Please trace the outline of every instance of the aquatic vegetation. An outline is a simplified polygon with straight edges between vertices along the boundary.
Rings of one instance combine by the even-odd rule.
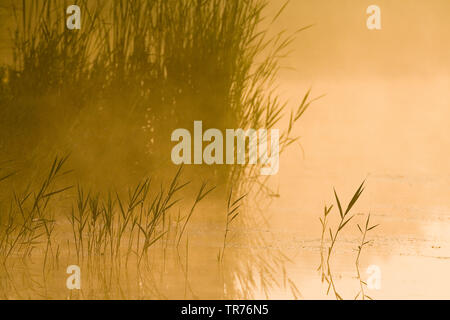
[[[109,193],[105,196],[85,191],[83,187],[78,184],[75,194],[70,195],[71,186],[59,187],[57,182],[71,172],[63,169],[68,157],[55,159],[47,175],[41,184],[36,187],[31,186],[21,195],[12,190],[12,197],[7,215],[0,215],[0,257],[5,274],[20,258],[20,263],[27,263],[36,259],[42,263],[42,273],[46,274],[55,270],[61,259],[74,261],[71,252],[75,252],[76,263],[89,271],[92,278],[99,272],[105,275],[110,271],[112,278],[124,265],[126,270],[129,263],[133,263],[142,272],[149,267],[150,251],[153,246],[158,245],[158,249],[167,249],[168,242],[176,251],[197,204],[215,189],[203,183],[188,214],[182,220],[178,215],[176,228],[170,228],[174,221],[171,213],[182,200],[180,193],[190,182],[180,183],[182,168],[178,170],[166,188],[161,186],[152,191],[150,179],[146,179],[128,192],[128,196],[125,201],[119,192]],[[55,205],[62,200],[54,201],[63,194],[66,203],[72,203],[66,220],[61,212],[55,213]],[[61,236],[64,233],[71,236],[65,244]],[[11,283],[11,275],[5,281]],[[8,296],[7,291],[1,294]],[[182,227],[177,227],[182,222]]]
[[[329,225],[329,216],[334,206],[325,206],[323,216],[319,219],[322,227],[320,252],[321,260],[318,270],[321,275],[321,281],[328,283],[327,292],[326,290],[327,296],[331,290],[339,301],[343,299],[338,292],[335,282],[333,278],[333,274],[330,262],[332,256],[335,251],[335,246],[339,236],[347,225],[355,216],[349,213],[358,200],[363,192],[365,187],[363,182],[356,191],[348,204],[344,210],[336,190],[334,190],[334,194],[339,215],[338,219],[339,221],[338,225],[334,228]],[[358,246],[356,260],[355,262],[360,289],[355,298],[356,300],[358,297],[371,299],[364,291],[364,286],[368,285],[362,280],[359,268],[359,261],[363,248],[371,242],[366,240],[366,233],[379,225],[369,226],[370,214],[368,216],[363,230],[358,223],[357,226],[362,236],[361,242]],[[329,245],[326,247],[325,236],[328,230],[329,237]]]
[[[5,299],[59,298],[88,299],[197,298],[202,296],[193,282],[193,276],[198,277],[193,271],[191,242],[196,229],[189,225],[197,208],[208,196],[212,197],[215,188],[203,182],[194,194],[186,187],[193,182],[182,181],[182,168],[178,169],[171,180],[158,186],[152,179],[144,179],[124,194],[119,190],[105,193],[93,192],[79,184],[68,183],[75,177],[73,171],[64,169],[69,157],[55,159],[43,177],[41,181],[29,182],[25,191],[17,192],[12,187],[2,189],[0,224],[0,296]],[[216,283],[210,283],[209,289],[217,292],[207,295],[222,298],[252,297],[256,289],[263,290],[268,297],[271,288],[279,286],[289,287],[296,299],[301,295],[295,284],[285,272],[284,263],[289,260],[279,252],[268,254],[254,253],[249,247],[241,256],[227,247],[236,233],[231,234],[233,224],[241,229],[245,226],[239,218],[245,207],[242,201],[246,196],[235,198],[230,190],[226,203],[226,223],[216,239],[208,236],[208,241],[217,241],[217,245],[213,246],[209,257],[205,253],[201,261],[202,268],[208,268],[211,277],[215,277]],[[58,275],[64,275],[66,266],[74,264],[80,267],[83,275],[81,290],[68,290],[62,287],[66,280]],[[257,246],[267,246],[266,240],[262,239],[247,239],[245,243]],[[234,280],[239,281],[239,289],[233,287]],[[283,280],[276,279],[283,271]],[[166,277],[172,284],[168,287]],[[185,195],[192,195],[192,201]],[[198,250],[194,250],[195,255],[199,254]],[[219,253],[214,261],[218,249]]]
[[[43,241],[46,243],[45,253],[44,268],[47,260],[48,254],[53,253],[52,238],[55,225],[55,216],[48,210],[50,202],[59,194],[64,192],[72,188],[72,186],[57,188],[55,183],[58,178],[67,174],[69,172],[63,172],[62,168],[68,157],[55,159],[48,174],[39,187],[35,190],[26,190],[21,194],[17,194],[14,190],[12,199],[6,213],[1,215],[0,238],[0,259],[4,262],[13,255],[29,256],[34,248]]]
[[[360,258],[363,248],[371,242],[371,240],[367,241],[366,238],[368,232],[376,228],[378,225],[369,226],[370,216],[370,214],[369,214],[366,221],[364,225],[364,229],[363,230],[359,224],[357,224],[358,229],[361,233],[361,241],[358,247],[357,251],[357,255],[355,263],[357,273],[357,277],[359,281],[360,287],[359,293],[355,296],[355,300],[359,298],[360,296],[362,300],[367,299],[373,300],[372,299],[372,298],[366,294],[364,288],[367,287],[367,284],[364,280],[363,282],[360,271]]]
[[[286,55],[298,32],[305,30],[308,26],[291,35],[281,32],[273,37],[269,35],[269,27],[261,28],[266,1],[258,0],[233,2],[221,0],[201,1],[167,1],[163,0],[139,1],[112,0],[103,2],[83,0],[78,3],[83,9],[83,28],[75,32],[66,29],[64,5],[58,0],[13,2],[11,9],[15,18],[13,45],[13,64],[2,68],[9,80],[0,84],[0,90],[7,93],[1,100],[1,128],[0,143],[12,158],[23,156],[22,149],[30,150],[26,159],[34,164],[41,155],[70,151],[72,164],[80,178],[107,186],[111,183],[107,170],[116,170],[116,177],[128,185],[149,169],[160,168],[162,163],[170,170],[171,143],[169,134],[178,128],[189,128],[195,120],[202,120],[205,129],[250,128],[270,130],[276,127],[287,110],[288,101],[284,101],[277,95],[276,80],[280,59]],[[254,184],[262,185],[260,174],[261,164],[250,168],[246,165],[237,164],[232,166],[202,166],[202,170],[219,181],[227,180],[231,184],[242,184],[248,179],[244,191]],[[295,141],[292,129],[313,101],[308,90],[297,109],[290,112],[288,126],[280,132],[280,153]],[[285,5],[272,20],[278,19]]]
[[[82,0],[77,2],[83,9],[82,30],[73,31],[66,28],[64,4],[57,0],[11,2],[10,10],[15,21],[12,34],[11,64],[0,67],[0,158],[20,160],[20,175],[12,175],[14,171],[0,171],[0,183],[8,182],[2,192],[0,254],[3,263],[1,293],[3,297],[59,297],[61,292],[54,289],[62,282],[51,277],[60,273],[65,263],[79,263],[87,273],[88,288],[69,298],[164,297],[169,295],[157,283],[173,265],[165,261],[176,256],[181,272],[185,280],[184,295],[196,296],[188,281],[192,271],[189,226],[202,201],[214,191],[213,185],[244,195],[255,187],[265,192],[267,179],[260,176],[261,165],[204,166],[199,169],[183,167],[186,176],[213,182],[196,187],[197,180],[188,185],[179,181],[182,168],[174,168],[170,161],[170,134],[174,129],[187,127],[200,118],[206,128],[252,128],[270,130],[279,126],[283,116],[289,116],[288,126],[280,132],[280,153],[295,141],[293,128],[314,100],[308,90],[294,110],[288,111],[288,103],[278,96],[275,82],[280,60],[297,34],[287,35],[282,31],[272,38],[268,29],[261,29],[267,0],[236,1],[216,0],[205,1],[127,0],[94,1]],[[279,284],[275,277],[286,260],[282,255],[270,257],[248,255],[226,276],[239,278],[242,296],[250,298],[258,280],[267,296],[270,288]],[[245,199],[232,200],[230,191],[225,228],[220,244],[219,263],[230,255],[230,225],[237,222],[237,209]],[[20,280],[8,271],[20,264],[26,274]],[[45,167],[54,155],[70,153],[71,157],[57,158],[49,170]],[[39,265],[42,270],[37,277],[24,266]],[[140,290],[138,294],[124,294],[123,284]],[[194,196],[186,210],[181,193]],[[240,227],[248,225],[248,216],[239,215]],[[290,287],[296,298],[301,295],[291,280]],[[175,171],[175,177],[165,186],[166,177]],[[132,276],[124,266],[137,268]],[[21,292],[20,287],[32,288],[33,292]],[[259,277],[254,275],[253,264],[257,264]],[[67,164],[75,171],[63,171]],[[284,5],[273,21],[281,15]]]
[[[245,194],[232,202],[232,197],[233,193],[231,188],[229,195],[227,205],[227,209],[226,222],[223,243],[223,248],[219,251],[218,256],[218,260],[219,262],[223,262],[226,247],[227,243],[227,238],[230,231],[230,227],[232,222],[239,216],[240,212],[238,211],[242,204],[241,202],[246,196]]]

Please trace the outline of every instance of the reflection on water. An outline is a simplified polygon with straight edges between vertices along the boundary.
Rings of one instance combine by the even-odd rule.
[[[69,221],[57,225],[57,235],[53,243],[53,257],[45,259],[45,245],[37,245],[29,257],[12,257],[1,268],[0,294],[3,299],[166,299],[280,298],[335,299],[332,294],[326,295],[328,285],[321,281],[321,276],[317,269],[320,262],[320,215],[289,220],[285,219],[289,214],[278,205],[282,202],[283,197],[271,201],[265,212],[277,211],[280,215],[264,217],[259,209],[249,201],[242,215],[256,216],[244,224],[242,220],[230,227],[226,250],[223,261],[218,261],[218,255],[223,246],[224,222],[205,220],[205,212],[225,212],[225,207],[211,202],[204,203],[188,228],[186,240],[177,248],[176,240],[171,234],[151,247],[147,256],[140,261],[133,252],[126,257],[127,247],[123,245],[121,258],[98,254],[79,261],[72,241]],[[450,240],[448,236],[450,218],[442,214],[431,215],[427,217],[403,217],[393,214],[389,216],[372,212],[372,219],[381,226],[366,238],[371,241],[360,255],[360,270],[362,279],[366,282],[370,275],[366,272],[369,265],[378,265],[381,271],[381,290],[366,289],[366,293],[375,299],[418,298],[441,298],[446,296],[446,287],[450,284],[446,273],[450,260]],[[361,238],[355,223],[363,224],[366,217],[362,212],[355,215],[354,224],[345,230],[337,242],[333,259],[333,278],[340,295],[345,299],[353,299],[360,288],[355,267],[356,250]],[[79,264],[81,268],[82,290],[68,290],[66,286],[66,267],[73,264]],[[176,229],[177,219],[176,215],[171,222],[172,231]],[[368,195],[375,182],[368,178]],[[360,204],[354,212],[361,212]],[[298,232],[305,227],[309,232]],[[269,223],[278,220],[277,226]],[[421,232],[416,231],[419,225]]]
[[[321,260],[321,226],[319,221],[324,206],[334,203],[333,186],[337,189],[345,204],[349,201],[358,183],[365,178],[367,188],[354,209],[355,217],[338,239],[332,259],[333,281],[343,299],[353,299],[359,291],[361,284],[355,264],[361,239],[356,223],[362,225],[370,212],[373,223],[380,224],[366,239],[372,241],[365,246],[359,258],[359,274],[364,282],[370,278],[368,266],[377,265],[381,272],[381,289],[366,289],[367,294],[375,299],[418,298],[448,298],[450,255],[450,206],[448,192],[450,185],[449,136],[448,131],[449,107],[448,43],[441,41],[442,35],[450,30],[445,15],[449,1],[412,1],[421,15],[402,4],[379,0],[386,18],[382,33],[368,34],[364,26],[365,5],[354,1],[293,1],[277,24],[294,30],[310,23],[317,24],[297,41],[289,65],[302,72],[290,74],[279,86],[287,96],[297,97],[299,90],[313,84],[314,92],[327,94],[305,113],[299,133],[301,146],[294,144],[281,159],[280,173],[269,181],[275,194],[261,196],[249,195],[239,217],[226,228],[227,200],[216,192],[197,207],[179,245],[177,236],[194,200],[186,200],[155,228],[149,241],[159,238],[142,256],[143,238],[132,240],[132,251],[127,240],[112,249],[109,239],[90,255],[80,255],[73,239],[73,230],[66,216],[70,214],[70,206],[56,209],[53,217],[39,221],[51,226],[54,218],[56,223],[50,248],[39,232],[26,237],[32,244],[26,255],[11,255],[0,268],[0,297],[6,299],[149,299],[278,298],[335,299],[317,269]],[[81,268],[81,290],[68,290],[66,267],[78,263]],[[100,229],[93,228],[96,239],[103,239]],[[124,239],[131,239],[129,229],[121,233]],[[0,57],[4,63],[7,59],[0,44]],[[329,221],[334,225],[338,216],[335,211]],[[329,235],[325,233],[325,250],[329,245]],[[0,43],[8,37],[2,29]],[[224,253],[224,233],[228,232]],[[147,224],[140,225],[148,234]]]
[[[11,256],[0,269],[0,296],[5,299],[128,298],[144,299],[225,298],[304,298],[335,299],[333,295],[326,295],[327,284],[322,282],[317,268],[320,263],[321,230],[320,221],[324,205],[334,203],[332,188],[336,188],[344,204],[349,201],[358,182],[366,178],[366,190],[353,210],[356,214],[352,225],[345,230],[337,242],[333,261],[333,278],[343,299],[353,299],[360,288],[355,263],[360,236],[356,223],[363,224],[368,212],[373,222],[381,225],[367,238],[372,241],[363,251],[360,258],[361,277],[366,280],[371,276],[365,272],[370,265],[377,265],[381,271],[381,290],[367,290],[369,296],[376,299],[417,298],[446,298],[450,279],[446,274],[450,263],[450,221],[448,197],[449,184],[448,162],[436,160],[447,138],[440,136],[442,120],[438,114],[428,115],[434,126],[424,125],[428,135],[417,137],[418,150],[409,145],[397,148],[408,135],[398,131],[397,121],[383,122],[376,117],[365,119],[364,112],[358,113],[358,106],[367,104],[367,93],[348,90],[358,85],[350,81],[330,90],[328,97],[309,110],[303,123],[301,143],[305,151],[294,147],[281,158],[280,174],[269,181],[275,194],[249,195],[239,217],[230,227],[223,262],[217,260],[223,245],[228,199],[218,197],[219,191],[213,193],[217,200],[206,199],[195,211],[180,245],[174,235],[179,219],[185,217],[194,201],[187,199],[180,208],[180,216],[175,209],[164,228],[172,230],[151,247],[147,256],[139,265],[137,256],[133,251],[127,255],[127,243],[122,243],[122,259],[96,252],[89,260],[78,261],[69,221],[70,205],[54,213],[58,217],[51,250],[47,251],[45,241],[34,245],[29,256]],[[387,102],[377,108],[381,118],[388,113],[392,117],[403,118],[404,110],[393,112],[395,100],[384,82],[373,82],[370,88],[385,92]],[[340,119],[358,118],[350,125],[359,129],[365,139],[350,139],[353,131],[339,130],[342,122],[336,123],[337,112],[327,107],[330,97],[345,108],[339,110]],[[66,287],[66,266],[79,263],[82,268],[82,291],[69,291]],[[402,124],[412,132],[419,116],[410,116],[410,121]],[[433,104],[441,114],[449,111],[436,99]],[[391,86],[400,90],[404,84],[393,79]],[[408,106],[422,102],[409,96]],[[377,135],[369,133],[378,124]],[[436,85],[433,90],[442,92],[443,88]],[[418,90],[424,83],[418,82],[414,87]],[[333,88],[326,83],[324,87]]]
[[[36,186],[29,186],[23,193],[13,192],[9,200],[2,198],[2,215],[0,239],[0,256],[2,260],[0,292],[3,299],[195,299],[252,298],[259,291],[269,298],[274,287],[289,287],[294,297],[299,297],[300,293],[285,271],[286,256],[273,249],[265,236],[261,236],[260,222],[248,213],[243,202],[245,198],[231,194],[226,198],[219,197],[219,191],[203,182],[193,200],[189,195],[192,189],[182,192],[188,184],[182,181],[180,168],[170,183],[155,188],[150,180],[145,180],[128,191],[128,197],[118,193],[96,194],[86,191],[79,185],[76,190],[66,186],[61,178],[67,174],[63,168],[67,158],[56,158],[44,180]],[[74,274],[69,269],[75,265],[81,270],[75,291],[66,284]]]
[[[218,256],[223,247],[224,226],[218,223],[206,224],[197,221],[188,227],[186,240],[178,247],[172,231],[155,244],[142,258],[129,251],[126,244],[122,245],[120,254],[112,256],[107,252],[84,256],[78,259],[73,240],[70,236],[71,230],[69,223],[57,225],[58,234],[53,241],[53,252],[46,251],[45,243],[36,243],[30,255],[25,257],[14,256],[8,259],[1,269],[0,294],[3,299],[209,299],[238,298],[271,297],[273,288],[285,286],[296,297],[301,297],[300,292],[289,278],[285,270],[286,257],[264,241],[260,236],[263,232],[255,228],[251,231],[243,227],[237,228],[230,227],[226,251],[223,260],[219,261]],[[81,290],[69,290],[66,286],[66,281],[69,276],[66,272],[68,265],[79,265],[81,270]],[[176,221],[171,221],[173,231],[176,227]],[[215,209],[210,203],[205,210]]]

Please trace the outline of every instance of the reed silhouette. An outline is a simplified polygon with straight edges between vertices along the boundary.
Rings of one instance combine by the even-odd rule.
[[[266,2],[258,0],[235,2],[221,0],[199,1],[166,1],[162,0],[138,1],[113,0],[100,3],[96,1],[81,1],[83,23],[81,30],[68,30],[65,25],[65,2],[51,0],[25,1],[11,4],[15,19],[15,29],[13,33],[13,64],[1,68],[1,150],[6,150],[9,158],[28,158],[37,159],[54,151],[71,152],[73,164],[80,176],[85,175],[100,182],[109,179],[108,171],[114,170],[116,182],[120,176],[128,183],[149,170],[166,168],[170,162],[171,132],[177,128],[192,128],[194,120],[202,120],[205,130],[209,128],[268,128],[276,127],[288,104],[278,96],[275,83],[280,61],[295,37],[281,32],[274,37],[260,27]],[[257,171],[240,166],[216,166],[211,170],[201,169],[219,176],[219,180],[237,181],[244,171],[255,178]],[[308,91],[297,109],[292,112],[289,125],[281,138],[281,150],[293,142],[292,127],[310,104]]]
[[[280,126],[279,122],[286,113],[290,120],[281,135],[280,146],[281,152],[296,140],[292,129],[312,102],[310,90],[301,98],[297,108],[288,111],[288,102],[280,98],[276,89],[276,77],[282,59],[296,35],[282,32],[270,37],[269,27],[262,27],[266,0],[232,1],[145,0],[75,1],[82,9],[82,30],[68,30],[65,23],[68,1],[48,0],[23,0],[6,5],[14,18],[12,30],[11,63],[0,67],[0,159],[11,160],[0,174],[2,211],[0,252],[4,269],[0,291],[4,297],[30,297],[30,291],[21,292],[10,272],[20,255],[23,263],[37,251],[43,259],[42,278],[36,280],[29,276],[25,286],[33,288],[31,297],[59,297],[59,293],[52,292],[51,274],[63,265],[62,260],[76,257],[78,262],[97,272],[88,273],[94,284],[103,288],[101,297],[147,297],[166,298],[175,292],[184,292],[184,297],[197,297],[189,281],[190,268],[188,224],[198,205],[217,186],[228,191],[232,188],[236,199],[224,199],[226,224],[220,242],[218,261],[221,265],[221,284],[227,284],[229,296],[250,297],[256,285],[250,274],[252,255],[240,256],[239,266],[230,264],[231,251],[228,247],[231,223],[246,225],[245,214],[236,215],[237,201],[254,187],[264,190],[266,183],[259,175],[259,167],[245,165],[184,167],[185,176],[196,179],[186,188],[178,183],[180,170],[170,162],[171,132],[178,128],[191,128],[194,120],[202,120],[205,128],[254,128],[269,129]],[[176,255],[185,284],[184,290],[167,291],[159,290],[155,279],[143,281],[139,276],[152,278],[164,275],[169,248],[183,253]],[[265,292],[277,282],[271,274],[278,272],[272,262],[279,258],[258,257],[260,273],[269,275],[262,282]],[[173,195],[185,191],[185,199],[195,192],[193,204],[184,216]],[[128,280],[118,267],[129,264],[137,268],[138,277]],[[166,186],[155,189],[151,197],[149,176]],[[99,298],[99,292],[81,292],[80,298]],[[241,281],[241,293],[233,290],[233,276]],[[131,283],[141,289],[124,294],[124,287]],[[159,274],[150,268],[149,259],[161,267]],[[284,7],[268,21],[276,21]],[[291,283],[291,290],[298,296],[299,290]],[[66,157],[53,159],[57,154],[71,154]],[[168,173],[176,177],[167,182]],[[198,177],[212,182],[200,182]],[[36,288],[36,281],[44,286]]]

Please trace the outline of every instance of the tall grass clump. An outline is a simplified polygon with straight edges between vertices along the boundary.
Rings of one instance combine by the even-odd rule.
[[[53,258],[56,248],[54,244],[53,234],[55,226],[55,217],[50,204],[53,199],[58,195],[72,188],[72,186],[58,187],[57,180],[68,173],[62,169],[67,157],[55,159],[48,173],[40,184],[35,188],[30,187],[21,193],[14,192],[8,205],[2,204],[2,212],[0,216],[0,258],[4,263],[11,257],[21,256],[23,258],[30,256],[33,250],[43,244],[44,252],[44,269],[49,253]]]
[[[198,190],[190,184],[195,197],[185,216],[176,220],[176,228],[171,228],[173,221],[168,212],[173,211],[179,191],[186,185],[178,183],[179,172],[167,187],[151,188],[151,181],[141,179],[150,175],[162,180],[173,170],[170,157],[172,147],[171,132],[179,128],[192,129],[194,120],[203,120],[203,129],[270,129],[279,127],[283,116],[290,118],[281,135],[280,152],[296,141],[294,127],[314,100],[309,90],[299,100],[298,106],[289,112],[289,104],[278,95],[276,81],[281,59],[286,55],[297,33],[291,35],[281,32],[272,37],[269,29],[282,10],[264,26],[267,0],[230,1],[226,0],[118,0],[96,1],[23,0],[12,1],[9,8],[14,19],[11,50],[12,64],[0,67],[0,158],[21,160],[25,173],[41,167],[54,154],[70,152],[70,165],[76,176],[75,182],[67,178],[67,185],[74,186],[68,214],[71,238],[68,245],[82,264],[97,257],[113,263],[127,263],[132,257],[137,259],[142,266],[157,243],[172,244],[177,248],[188,237],[187,228],[198,205],[213,189],[203,183]],[[16,251],[28,256],[37,241],[45,241],[47,253],[56,256],[51,238],[60,218],[51,214],[43,216],[41,208],[66,189],[49,189],[59,172],[44,184],[46,191],[17,196],[12,205],[11,217],[4,220],[3,252]],[[187,175],[211,180],[240,194],[248,193],[254,185],[265,189],[267,181],[259,176],[260,166],[239,165],[210,167],[189,167]],[[82,10],[82,30],[69,30],[65,27],[66,9],[69,4],[78,4]],[[230,198],[220,261],[224,257],[231,223],[236,223],[237,203]],[[260,258],[261,274],[273,275],[276,271],[266,258]],[[276,282],[271,277],[261,280],[265,288]],[[32,207],[23,213],[24,204],[29,202]],[[241,278],[244,282],[248,275],[242,272]],[[251,258],[246,258],[247,266],[252,264]]]
[[[73,164],[91,180],[107,180],[107,170],[113,169],[117,171],[116,179],[137,178],[150,169],[165,167],[170,163],[171,133],[176,128],[192,129],[193,120],[203,120],[204,130],[210,128],[272,128],[277,125],[288,105],[278,95],[276,89],[276,76],[280,66],[279,61],[286,54],[295,35],[286,35],[283,31],[272,37],[262,26],[267,0],[236,1],[214,0],[204,1],[176,0],[113,0],[102,2],[84,0],[75,2],[82,8],[82,29],[75,31],[68,30],[65,25],[67,3],[55,0],[23,1],[19,3],[13,2],[10,7],[16,22],[13,32],[13,64],[2,69],[3,77],[1,91],[6,93],[7,98],[2,99],[2,144],[17,155],[26,146],[30,158],[35,158],[53,148],[72,151]],[[257,176],[257,169],[239,165],[214,168],[210,173],[235,182],[245,173],[252,178]],[[282,150],[294,141],[291,129],[311,103],[308,92],[290,116],[289,124],[281,138]]]
[[[125,193],[121,190],[111,191],[105,194],[94,192],[81,185],[65,185],[74,177],[64,168],[69,157],[55,158],[46,173],[37,181],[29,181],[28,187],[20,192],[13,190],[9,195],[10,188],[2,189],[0,201],[0,296],[11,298],[16,294],[21,297],[17,287],[29,294],[50,298],[59,297],[60,292],[47,293],[47,288],[54,290],[62,284],[54,281],[56,276],[69,264],[78,264],[83,271],[86,290],[80,292],[81,297],[113,297],[130,298],[135,295],[134,280],[140,288],[144,281],[149,287],[157,274],[165,275],[166,252],[179,253],[178,247],[183,240],[188,247],[187,233],[192,229],[189,225],[197,207],[215,188],[203,183],[191,202],[184,197],[190,192],[186,188],[191,182],[181,182],[182,168],[180,167],[173,177],[167,184],[163,182],[159,185],[151,179],[144,179]],[[0,183],[13,183],[9,180],[14,172],[2,172]],[[131,286],[128,297],[123,296],[121,285],[125,282],[125,286]],[[158,293],[149,289],[144,295],[158,297]],[[183,214],[183,202],[187,202],[188,210]],[[20,272],[15,273],[11,271],[19,267]],[[176,269],[171,276],[176,277]],[[184,267],[179,273],[185,272]],[[39,271],[36,275],[36,266]]]
[[[130,256],[134,257],[140,264],[143,258],[148,258],[149,249],[155,244],[164,240],[166,242],[171,241],[176,248],[180,243],[184,233],[196,207],[215,187],[208,188],[206,182],[201,186],[190,210],[182,221],[178,220],[177,228],[171,230],[170,226],[173,222],[173,217],[169,215],[171,210],[181,199],[180,191],[190,183],[180,183],[181,167],[166,188],[161,187],[152,192],[150,179],[145,180],[129,190],[126,200],[118,193],[109,193],[105,196],[90,193],[85,191],[79,186],[77,191],[76,204],[72,207],[68,220],[71,226],[73,237],[73,243],[79,262],[92,262],[91,258],[100,257],[112,263],[123,261],[127,263]]]
[[[85,28],[79,32],[67,32],[65,24],[65,10],[61,1],[52,0],[38,1],[23,1],[10,1],[10,10],[15,22],[12,32],[12,64],[3,68],[1,109],[2,145],[9,158],[24,158],[45,154],[53,147],[67,143],[66,137],[86,102],[93,94],[95,89],[91,80],[90,61],[91,53],[95,45],[95,38],[88,32],[95,27],[96,17],[90,19],[88,14],[84,15]],[[87,5],[87,1],[77,1],[81,5]],[[29,150],[25,156],[22,150]]]

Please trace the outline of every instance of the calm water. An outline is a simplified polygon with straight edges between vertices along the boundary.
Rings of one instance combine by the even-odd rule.
[[[272,198],[267,206],[251,200],[245,213],[248,217],[264,217],[267,222],[247,226],[237,225],[232,228],[225,269],[217,268],[216,255],[222,245],[223,223],[209,223],[199,215],[190,228],[188,260],[184,247],[180,254],[170,249],[165,259],[158,255],[153,265],[156,274],[148,270],[143,281],[134,275],[128,278],[121,274],[123,286],[122,292],[114,285],[115,296],[142,298],[221,298],[231,286],[243,289],[238,278],[256,279],[263,260],[273,260],[274,266],[281,253],[291,260],[282,264],[304,298],[334,298],[326,295],[326,288],[316,270],[320,262],[320,218],[325,204],[334,204],[333,186],[346,203],[362,181],[366,179],[366,189],[354,209],[355,222],[362,222],[370,212],[373,223],[381,225],[367,237],[374,242],[363,251],[360,264],[363,278],[367,278],[366,270],[369,265],[378,265],[381,271],[381,290],[368,290],[369,295],[377,299],[416,298],[435,299],[448,298],[447,288],[450,284],[447,272],[450,266],[450,139],[448,128],[450,93],[450,65],[441,58],[448,57],[448,46],[420,31],[425,24],[438,35],[447,24],[437,13],[440,6],[448,6],[448,2],[435,1],[428,9],[423,22],[412,26],[407,24],[412,31],[406,32],[405,23],[393,21],[402,11],[396,6],[380,0],[389,9],[385,16],[390,18],[379,36],[368,35],[360,26],[365,16],[358,17],[363,6],[347,0],[339,12],[336,0],[323,12],[324,1],[317,1],[317,6],[300,2],[293,5],[277,27],[298,28],[298,21],[319,24],[295,43],[296,50],[287,63],[298,71],[280,75],[280,90],[285,98],[301,97],[310,85],[316,95],[327,94],[307,111],[296,132],[301,136],[300,143],[291,147],[281,158],[280,173],[269,181],[280,196]],[[358,290],[355,262],[359,233],[354,223],[342,234],[332,262],[336,284],[344,298],[353,298]],[[62,258],[61,264],[46,276],[41,273],[42,262],[38,259],[27,266],[36,282],[23,283],[16,289],[9,289],[10,297],[71,297],[65,286],[65,266],[72,262]],[[266,293],[261,284],[250,285],[254,298],[294,298],[290,285],[272,286]],[[111,289],[100,279],[94,279],[83,297],[100,298]],[[413,12],[405,10],[403,20],[412,21]],[[7,37],[4,31],[0,35],[0,53]],[[222,208],[214,206],[203,208],[202,214]],[[281,268],[276,269],[275,278],[283,282]],[[6,21],[0,8],[0,27]],[[229,279],[223,282],[224,272]]]

